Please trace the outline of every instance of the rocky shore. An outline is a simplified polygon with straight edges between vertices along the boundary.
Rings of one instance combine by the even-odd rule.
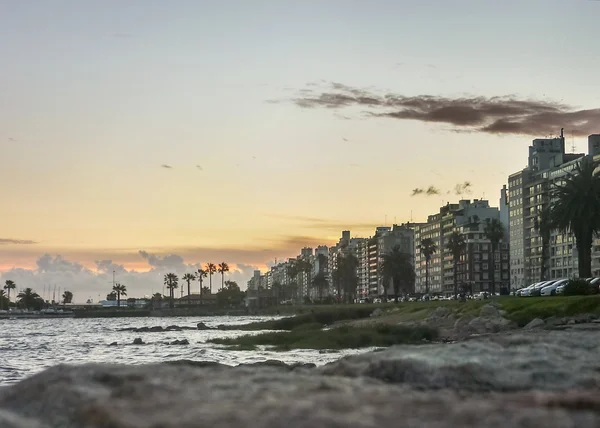
[[[157,428],[213,426],[224,428],[248,426],[257,427],[432,427],[598,427],[600,421],[600,325],[568,323],[557,329],[519,329],[492,335],[475,337],[456,343],[393,347],[382,351],[347,357],[325,366],[289,365],[274,361],[234,367],[213,363],[182,361],[153,365],[128,366],[110,365],[57,366],[10,386],[0,389],[0,425],[4,428],[75,428]]]

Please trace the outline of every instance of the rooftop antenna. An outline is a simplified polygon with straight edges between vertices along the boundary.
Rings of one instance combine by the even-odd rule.
[[[572,143],[572,153],[575,153],[576,151],[576,149],[574,137],[574,133],[575,132],[571,131]]]

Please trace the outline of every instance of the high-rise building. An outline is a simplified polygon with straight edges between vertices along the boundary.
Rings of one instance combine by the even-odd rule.
[[[416,286],[416,291],[420,293],[426,293],[426,260],[419,248],[420,243],[425,239],[430,238],[438,249],[432,256],[429,265],[429,292],[436,294],[452,294],[454,286],[454,265],[452,253],[446,246],[450,236],[456,230],[463,235],[467,244],[467,249],[461,259],[460,275],[461,286],[465,286],[473,292],[486,291],[491,290],[491,274],[495,279],[496,290],[508,289],[509,277],[508,254],[508,236],[503,239],[496,250],[496,262],[491,264],[492,247],[484,232],[485,224],[493,219],[501,220],[501,211],[495,207],[490,207],[488,200],[462,200],[455,204],[448,204],[440,208],[438,213],[428,216],[428,221],[415,227],[414,235]]]
[[[544,256],[542,249],[543,243],[538,228],[540,216],[543,209],[552,206],[552,188],[563,181],[565,176],[573,171],[578,163],[586,155],[581,153],[565,153],[565,138],[561,130],[561,136],[549,139],[534,139],[529,149],[528,167],[509,176],[509,203],[511,287],[517,289],[545,279],[577,277],[578,273],[576,244],[572,233],[563,233],[556,230],[551,231],[547,252]],[[588,155],[596,159],[600,159],[600,135],[596,134],[588,136]],[[598,258],[600,254],[600,240],[595,239],[592,253],[592,268],[594,272],[600,270]]]

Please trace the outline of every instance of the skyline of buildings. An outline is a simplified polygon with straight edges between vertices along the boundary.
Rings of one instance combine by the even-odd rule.
[[[300,299],[316,297],[316,290],[310,284],[311,278],[320,272],[327,276],[331,296],[336,297],[331,275],[336,268],[338,256],[352,253],[357,259],[357,298],[373,298],[381,296],[386,286],[380,273],[382,256],[397,245],[410,256],[416,274],[415,293],[425,293],[425,259],[418,248],[422,239],[432,238],[438,249],[431,258],[429,269],[430,293],[452,294],[454,285],[454,264],[451,253],[445,246],[452,231],[457,231],[465,237],[466,248],[457,266],[458,282],[472,292],[490,290],[493,274],[496,290],[506,292],[517,289],[544,278],[552,279],[577,276],[577,256],[573,235],[552,230],[546,260],[546,273],[541,273],[542,242],[536,223],[542,209],[549,204],[552,186],[559,184],[585,154],[579,153],[566,153],[564,134],[559,137],[534,139],[529,149],[527,167],[509,175],[507,182],[500,190],[498,206],[493,208],[486,199],[463,199],[440,207],[439,211],[429,215],[426,222],[377,227],[371,237],[352,237],[350,230],[344,230],[338,242],[330,247],[321,244],[314,250],[310,247],[303,248],[297,256],[278,263],[264,273],[257,271],[248,283],[249,290],[259,287],[269,289],[275,281],[286,286],[295,281],[297,285],[296,296]],[[505,235],[495,252],[493,264],[491,242],[487,239],[484,229],[487,222],[494,219],[499,220],[505,228]],[[588,136],[588,155],[600,161],[600,133]],[[592,251],[592,271],[600,275],[600,238],[595,238]],[[293,280],[289,275],[289,265],[302,259],[312,265],[310,271],[301,270]],[[319,256],[327,258],[326,267],[319,266]],[[391,292],[391,283],[386,287]]]

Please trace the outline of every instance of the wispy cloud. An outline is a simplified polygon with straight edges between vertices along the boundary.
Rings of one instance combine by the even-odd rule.
[[[353,87],[341,83],[333,82],[325,85],[313,82],[295,97],[290,100],[299,107],[312,108],[341,109],[347,107],[360,107],[364,109],[368,117],[383,117],[401,120],[414,120],[429,123],[451,124],[457,131],[470,132],[480,132],[492,134],[517,134],[541,136],[557,134],[559,129],[563,127],[577,136],[585,136],[597,131],[597,124],[600,120],[600,108],[579,110],[574,107],[559,102],[545,101],[533,99],[521,99],[514,95],[490,97],[460,97],[454,98],[428,95],[410,96],[394,93],[378,93],[373,90]]]
[[[171,169],[174,168],[170,165],[166,164],[162,164],[161,167],[167,169]]]
[[[203,167],[200,165],[196,165],[196,167],[199,171],[203,171]]]
[[[466,182],[456,184],[452,190],[448,190],[443,193],[448,194],[453,193],[458,196],[472,193],[471,192],[472,184],[468,181],[464,181]],[[430,186],[426,188],[416,188],[411,191],[411,196],[420,196],[418,195],[431,196],[439,195],[443,192],[435,186]]]
[[[37,242],[30,240],[11,239],[7,238],[0,238],[0,245],[7,245],[11,244],[18,245],[28,245],[37,244]]]

